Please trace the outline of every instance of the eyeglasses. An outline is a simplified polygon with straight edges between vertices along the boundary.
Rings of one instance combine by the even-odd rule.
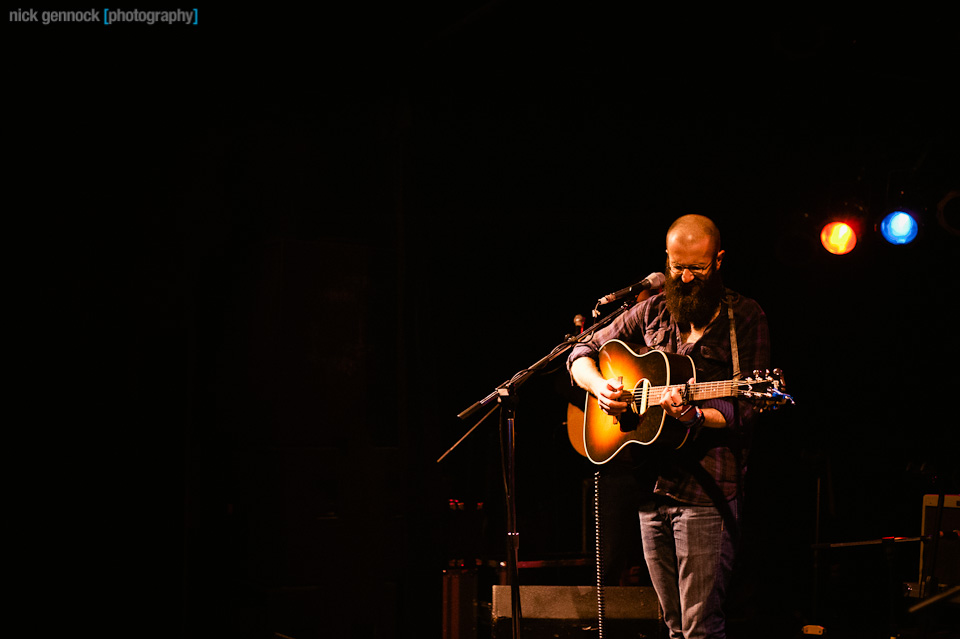
[[[703,275],[707,273],[713,265],[713,261],[709,264],[705,265],[676,265],[669,262],[669,268],[672,273],[677,274],[681,274],[685,270],[690,271],[691,274],[696,275]]]

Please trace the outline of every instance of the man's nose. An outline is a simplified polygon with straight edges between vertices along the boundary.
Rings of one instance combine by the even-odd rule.
[[[690,283],[695,277],[692,272],[688,269],[684,269],[681,278],[684,283]]]

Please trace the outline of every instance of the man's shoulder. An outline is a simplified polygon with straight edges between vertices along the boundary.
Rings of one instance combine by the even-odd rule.
[[[630,309],[630,312],[645,326],[653,322],[659,323],[668,319],[668,314],[666,311],[666,298],[665,294],[661,292],[639,302]]]
[[[762,313],[761,305],[755,300],[729,288],[725,289],[726,293],[725,300],[735,308],[748,308],[755,309]]]
[[[749,322],[755,321],[766,322],[766,315],[763,309],[757,301],[730,289],[726,289],[726,301],[733,308],[735,316]]]
[[[664,292],[659,292],[637,303],[634,308],[639,310],[644,313],[655,313],[666,304],[666,296]]]

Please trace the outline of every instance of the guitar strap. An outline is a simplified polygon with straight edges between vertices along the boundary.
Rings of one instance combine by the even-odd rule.
[[[734,437],[734,444],[731,448],[738,468],[737,479],[738,514],[734,516],[718,485],[712,476],[705,476],[700,482],[708,494],[713,494],[713,500],[718,507],[722,517],[729,527],[733,539],[740,539],[740,528],[738,517],[743,517],[743,478],[744,466],[743,451],[740,445],[739,437]],[[732,361],[732,380],[741,380],[741,374],[733,305],[736,295],[728,290],[725,300],[728,312]],[[697,464],[697,471],[703,471],[702,467]],[[738,407],[735,407],[735,414],[739,413]],[[696,473],[696,477],[701,473]]]
[[[729,321],[730,341],[732,356],[733,375],[732,380],[739,380],[741,377],[738,347],[737,343],[735,323],[733,306],[734,296],[728,291],[725,301],[727,306]]]

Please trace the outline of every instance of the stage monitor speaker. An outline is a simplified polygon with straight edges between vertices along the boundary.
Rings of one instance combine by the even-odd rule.
[[[598,626],[598,606],[596,586],[520,586],[521,612],[521,629],[525,637],[536,639],[567,639],[595,637]],[[660,609],[653,587],[604,587],[604,629],[611,636],[623,636],[654,639],[658,636],[660,627]],[[493,586],[492,609],[493,638],[512,637],[512,595],[510,585]]]
[[[934,544],[930,541],[921,542],[920,571],[920,582],[921,596],[932,596],[952,586],[960,585],[960,542],[956,537],[956,531],[960,530],[960,495],[945,495],[939,531],[945,534],[937,545],[935,562],[933,556]],[[922,536],[937,534],[937,517],[940,495],[928,494],[923,496],[923,507],[921,523]],[[931,577],[932,590],[928,591],[923,577]]]

